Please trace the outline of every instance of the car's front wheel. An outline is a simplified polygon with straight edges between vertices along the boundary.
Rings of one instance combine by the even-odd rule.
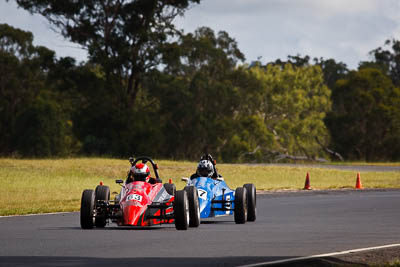
[[[186,230],[188,229],[189,221],[189,205],[186,191],[184,190],[178,190],[180,191],[176,191],[174,203],[173,208],[174,206],[174,212],[175,226],[177,230]]]
[[[239,224],[243,224],[246,222],[247,218],[247,195],[246,188],[242,187],[238,187],[235,191],[234,210],[234,217],[235,223]]]
[[[94,218],[95,198],[95,194],[93,190],[87,189],[83,191],[81,200],[80,219],[81,228],[84,229],[92,229],[94,225]]]
[[[199,227],[200,223],[200,211],[198,194],[197,190],[195,186],[187,186],[183,189],[187,192],[189,205],[189,227]]]
[[[110,190],[108,186],[100,185],[99,184],[96,188],[95,193],[95,204],[97,204],[99,200],[100,201],[108,202],[110,198]],[[101,228],[106,226],[107,220],[106,215],[107,217],[106,210],[104,209],[100,209],[99,211],[98,209],[95,219],[95,226]]]
[[[246,188],[247,194],[247,210],[248,212],[247,217],[247,221],[255,221],[256,219],[256,188],[254,184],[246,184],[242,187]]]

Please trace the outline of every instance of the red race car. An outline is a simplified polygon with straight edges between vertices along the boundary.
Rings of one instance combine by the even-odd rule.
[[[150,162],[156,177],[149,182],[149,175],[146,180],[132,179],[132,171],[128,172],[128,176],[125,184],[122,179],[115,182],[122,185],[121,193],[114,200],[110,200],[110,191],[109,187],[101,184],[96,187],[96,190],[87,189],[83,191],[81,202],[80,219],[82,229],[91,229],[95,226],[100,228],[104,227],[110,220],[120,226],[148,226],[174,223],[177,230],[187,230],[189,223],[189,200],[186,190],[175,191],[175,185],[170,183],[162,184],[158,174],[158,167],[151,158],[144,156],[136,159],[130,158],[130,162],[133,168],[139,167],[148,170],[146,163]],[[137,164],[140,160],[142,162]]]

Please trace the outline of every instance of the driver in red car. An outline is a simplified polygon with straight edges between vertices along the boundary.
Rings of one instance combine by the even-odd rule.
[[[127,184],[134,181],[143,181],[151,184],[162,183],[161,179],[154,178],[150,176],[150,170],[148,166],[146,164],[142,163],[137,163],[136,165],[132,167],[128,175],[128,177],[126,183]]]

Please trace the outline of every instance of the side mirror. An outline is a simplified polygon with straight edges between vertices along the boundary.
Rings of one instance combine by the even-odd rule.
[[[123,182],[123,180],[119,179],[115,181],[117,184],[122,184]]]
[[[181,180],[187,182],[189,181],[189,178],[185,177],[182,177]]]
[[[128,159],[131,164],[132,165],[133,165],[134,159],[135,158],[131,157]]]

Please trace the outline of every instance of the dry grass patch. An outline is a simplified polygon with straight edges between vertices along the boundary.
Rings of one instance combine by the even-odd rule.
[[[81,194],[84,189],[94,189],[100,181],[109,186],[112,192],[119,192],[120,188],[114,181],[118,179],[125,179],[129,166],[128,160],[95,158],[76,158],[72,159],[27,160],[5,159],[0,159],[0,215],[39,213],[62,211],[79,211]],[[228,185],[233,189],[246,183],[254,183],[258,189],[271,190],[281,190],[288,189],[295,190],[304,188],[306,173],[310,173],[311,186],[316,189],[327,189],[354,188],[356,180],[356,172],[317,168],[303,167],[291,167],[238,164],[217,164],[218,170],[225,178]],[[182,176],[188,177],[196,170],[197,162],[156,160],[159,166],[159,174],[165,183],[171,178],[179,190],[186,184],[180,180]],[[367,188],[400,188],[400,172],[363,172],[361,175],[363,186]]]

